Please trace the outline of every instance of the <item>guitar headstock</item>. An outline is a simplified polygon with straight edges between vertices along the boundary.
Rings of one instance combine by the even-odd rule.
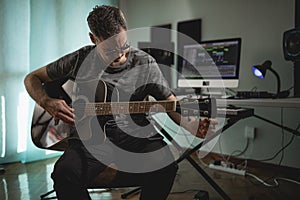
[[[216,100],[213,98],[202,98],[198,99],[190,98],[184,98],[178,102],[176,110],[176,111],[180,113],[184,116],[192,116],[203,117],[214,118],[216,115]]]

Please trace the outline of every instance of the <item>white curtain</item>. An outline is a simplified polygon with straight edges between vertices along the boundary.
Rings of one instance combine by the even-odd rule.
[[[49,157],[56,156],[61,153],[45,151],[34,146],[31,140],[30,131],[31,120],[34,102],[27,94],[24,87],[23,80],[27,73],[57,59],[59,57],[90,43],[88,35],[89,30],[86,21],[88,14],[95,5],[100,5],[104,4],[118,6],[118,0],[11,0],[1,0],[0,3],[0,42],[1,46],[0,51],[0,163],[16,162],[17,161],[26,162],[43,159]]]

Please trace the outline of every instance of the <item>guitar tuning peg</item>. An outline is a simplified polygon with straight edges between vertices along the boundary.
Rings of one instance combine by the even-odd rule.
[[[209,99],[207,99],[203,101],[205,102],[203,103],[209,104],[210,103]]]
[[[188,102],[189,101],[186,97],[185,99],[184,97],[183,102]]]
[[[199,111],[198,110],[194,110],[193,113],[193,114],[197,116],[199,113]]]
[[[188,113],[188,110],[183,110],[182,113],[184,116],[188,115],[189,111]]]

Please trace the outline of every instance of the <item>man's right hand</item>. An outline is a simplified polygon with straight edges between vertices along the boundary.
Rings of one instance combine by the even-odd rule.
[[[53,81],[48,75],[46,67],[44,66],[30,73],[25,77],[24,82],[26,89],[31,97],[43,108],[51,115],[52,115],[57,123],[59,119],[66,123],[74,125],[75,122],[74,117],[74,109],[69,106],[64,100],[60,99],[50,98],[47,94],[43,87],[43,83]]]
[[[69,106],[65,101],[61,99],[47,98],[41,102],[41,106],[51,115],[53,116],[56,122],[58,122],[58,120],[62,120],[64,122],[69,124],[74,125],[75,121],[74,109]]]

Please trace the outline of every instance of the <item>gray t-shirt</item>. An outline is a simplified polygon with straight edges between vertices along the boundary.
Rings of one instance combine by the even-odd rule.
[[[117,89],[112,92],[117,91],[119,97],[118,101],[126,102],[129,101],[143,101],[148,95],[152,96],[157,100],[164,100],[172,94],[171,90],[163,76],[154,58],[145,52],[138,49],[130,48],[130,52],[126,63],[118,67],[105,66],[101,60],[96,50],[95,46],[86,46],[61,58],[54,62],[47,65],[46,67],[49,78],[56,79],[66,78],[76,80],[83,80],[100,79]],[[143,114],[123,115],[115,115],[107,124],[106,131],[114,138],[114,130],[119,129],[127,135],[143,138],[153,136],[156,132],[151,124],[147,115]],[[118,136],[119,140],[124,137]]]

